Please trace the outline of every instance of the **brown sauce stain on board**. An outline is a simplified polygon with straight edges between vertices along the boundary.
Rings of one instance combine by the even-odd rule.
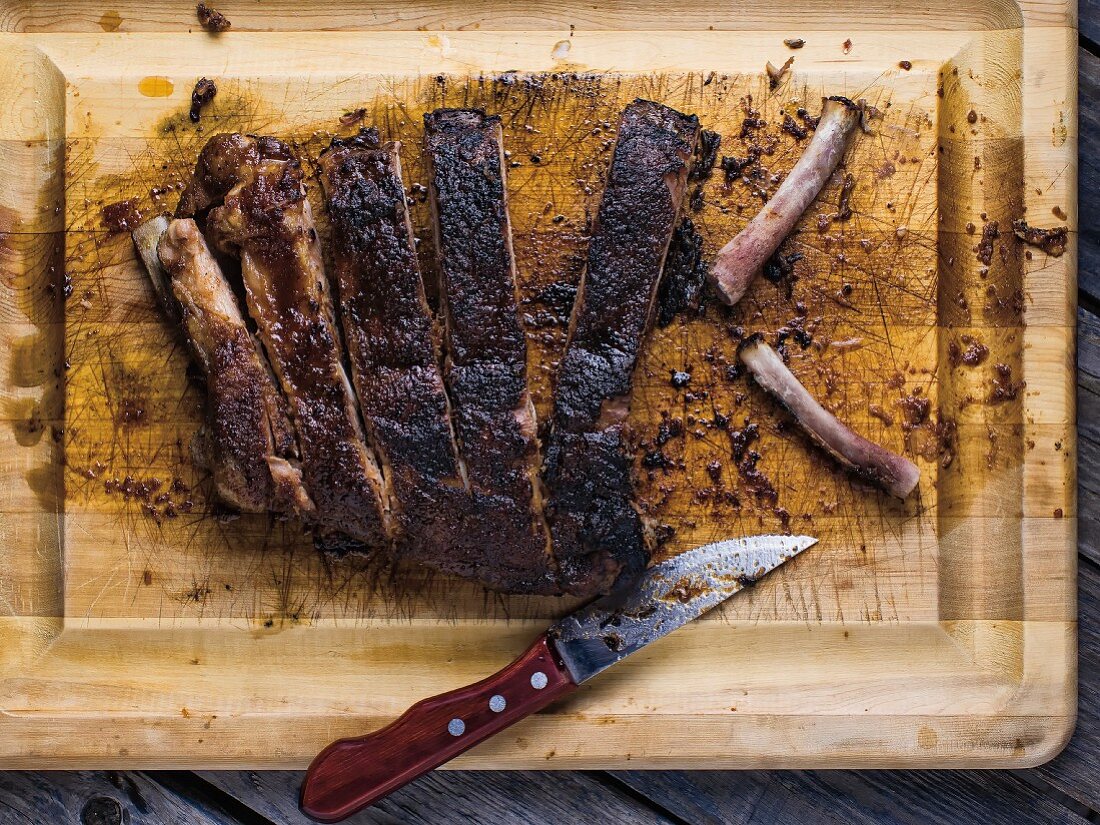
[[[62,507],[63,489],[62,479],[63,401],[64,372],[63,359],[64,340],[58,323],[63,295],[60,234],[28,231],[45,228],[37,223],[59,213],[60,200],[44,190],[25,214],[36,224],[30,227],[15,210],[0,205],[0,286],[14,297],[14,320],[31,325],[35,331],[10,341],[9,379],[15,387],[35,390],[32,397],[7,398],[2,406],[2,413],[10,422],[15,442],[22,447],[39,447],[43,458],[25,472],[26,483],[49,519]]]
[[[874,137],[859,137],[848,159],[779,251],[792,270],[779,284],[760,278],[732,311],[704,298],[700,308],[651,333],[637,370],[630,422],[637,450],[639,505],[669,536],[662,555],[730,535],[770,532],[811,532],[836,547],[866,548],[936,506],[935,480],[946,464],[955,425],[940,420],[937,375],[936,126],[927,111],[889,103],[889,92],[879,87],[866,94],[883,114]],[[528,336],[530,386],[541,422],[549,417],[554,372],[564,343],[572,297],[583,270],[591,218],[596,212],[622,106],[641,95],[699,115],[703,126],[722,134],[723,173],[699,182],[701,208],[690,214],[701,235],[705,260],[744,226],[775,190],[806,144],[782,124],[790,120],[811,131],[824,89],[801,86],[768,96],[765,76],[618,76],[562,72],[539,74],[508,72],[493,76],[394,78],[378,98],[342,100],[324,120],[297,124],[278,98],[258,99],[240,81],[222,83],[217,123],[191,124],[181,108],[156,123],[150,150],[134,157],[126,174],[99,175],[88,187],[90,202],[73,205],[70,225],[97,226],[104,205],[130,201],[142,216],[171,210],[204,142],[217,131],[272,133],[292,144],[308,172],[333,135],[373,124],[387,140],[399,139],[421,263],[431,292],[434,268],[421,146],[423,113],[441,106],[477,106],[502,115],[521,309]],[[375,590],[364,572],[325,569],[297,525],[240,516],[225,530],[189,452],[190,437],[202,424],[203,396],[187,379],[188,355],[144,292],[123,309],[102,299],[101,260],[133,257],[121,235],[104,246],[72,243],[68,263],[74,281],[68,321],[73,332],[120,315],[142,322],[142,339],[112,343],[84,335],[72,339],[72,415],[83,412],[86,425],[69,439],[74,468],[107,464],[103,477],[181,477],[193,490],[194,513],[160,525],[162,541],[240,568],[235,588],[208,595],[230,607],[244,586],[269,587],[273,575],[287,615],[305,609],[341,615],[377,598],[393,599],[393,580]],[[737,369],[736,346],[748,333],[761,332],[776,346],[781,329],[791,368],[823,404],[859,431],[920,463],[925,472],[920,500],[901,503],[859,486],[824,460],[776,405]],[[409,602],[450,616],[476,602],[478,615],[560,610],[563,601],[483,598],[452,580],[409,571]],[[103,359],[118,359],[143,375],[151,391],[139,427],[113,418],[96,397],[127,397]],[[73,493],[111,513],[135,501],[106,501],[100,486],[74,483]],[[318,188],[311,178],[306,185],[326,252],[329,230]],[[907,397],[930,405],[912,433],[900,426]],[[738,447],[734,439],[750,421],[758,430],[751,446]],[[690,386],[672,387],[669,375],[691,373]],[[657,450],[664,458],[647,469],[643,457]],[[909,444],[913,435],[927,430],[929,445]],[[85,292],[93,293],[87,308],[77,303]],[[267,560],[257,571],[254,561],[262,550]]]

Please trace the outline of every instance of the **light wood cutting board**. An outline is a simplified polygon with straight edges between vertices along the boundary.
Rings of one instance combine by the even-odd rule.
[[[672,533],[663,554],[729,535],[789,529],[819,536],[822,543],[743,595],[453,764],[468,768],[1029,766],[1059,751],[1073,725],[1076,692],[1074,339],[1076,192],[1076,10],[1062,1],[955,3],[755,2],[672,10],[664,3],[624,0],[601,10],[583,3],[365,3],[238,0],[221,6],[235,29],[217,37],[200,31],[191,5],[23,1],[0,7],[0,273],[0,396],[7,425],[0,436],[0,764],[5,767],[303,767],[329,740],[379,727],[416,699],[472,681],[502,666],[572,602],[499,596],[443,577],[322,562],[295,524],[220,515],[188,450],[204,404],[178,337],[159,315],[118,219],[172,208],[201,144],[217,130],[248,130],[290,138],[308,162],[356,113],[401,141],[409,185],[425,182],[418,153],[422,113],[440,105],[478,105],[504,116],[513,220],[536,403],[543,416],[564,334],[554,298],[576,280],[619,109],[638,95],[693,112],[723,136],[722,155],[745,155],[744,120],[758,111],[765,173],[748,184],[714,172],[689,210],[711,253],[750,219],[805,145],[780,125],[834,93],[865,99],[881,112],[784,249],[802,254],[790,293],[762,279],[733,313],[714,306],[653,333],[639,372],[631,421],[639,441],[640,500]],[[738,330],[774,333],[802,316],[813,341],[790,345],[792,368],[842,419],[921,464],[920,498],[899,504],[838,474],[731,364]],[[752,492],[732,456],[732,433],[758,424],[759,467],[777,491],[775,501]],[[1016,243],[1009,225],[1022,216],[1038,227],[1069,224],[1070,246],[1061,258]],[[197,126],[186,119],[191,89],[200,75],[215,79],[220,91]],[[789,74],[771,90],[763,66],[795,57]],[[836,219],[843,175],[852,174],[851,218]],[[960,364],[957,352],[988,347],[980,365]],[[690,372],[688,388],[672,387],[671,371]],[[423,233],[427,208],[418,200],[413,219]]]

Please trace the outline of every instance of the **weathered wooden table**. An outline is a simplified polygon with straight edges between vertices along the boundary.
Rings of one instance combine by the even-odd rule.
[[[1079,554],[1080,668],[1079,720],[1075,736],[1060,757],[1039,768],[1015,772],[979,771],[641,772],[442,772],[430,775],[352,820],[356,823],[423,822],[427,823],[658,822],[662,823],[927,822],[1100,822],[1100,782],[1093,767],[1100,748],[1100,220],[1100,30],[1100,0],[1082,0],[1080,11],[1080,191],[1078,380],[1080,549]],[[301,774],[278,772],[191,773],[187,772],[13,772],[0,774],[0,825],[33,825],[61,823],[159,825],[170,823],[213,825],[305,822],[294,801]]]

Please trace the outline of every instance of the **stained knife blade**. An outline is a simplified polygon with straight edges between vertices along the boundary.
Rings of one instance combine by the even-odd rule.
[[[600,598],[554,624],[548,632],[554,647],[576,684],[580,684],[645,646],[695,619],[815,543],[814,537],[768,535],[725,540],[693,549],[648,569],[634,588]]]
[[[300,807],[307,816],[322,822],[337,822],[378,801],[390,793],[518,721],[576,690],[578,685],[639,650],[702,615],[818,541],[810,536],[756,536],[717,542],[691,550],[648,569],[630,588],[598,599],[551,626],[524,654],[494,675],[472,685],[420,701],[390,725],[365,736],[339,740],[323,750],[309,767],[301,790]]]

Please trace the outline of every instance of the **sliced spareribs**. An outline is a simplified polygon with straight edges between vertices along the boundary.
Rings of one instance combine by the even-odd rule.
[[[223,251],[239,256],[248,309],[286,401],[298,438],[303,482],[316,508],[312,518],[321,533],[346,534],[371,549],[385,548],[390,537],[389,494],[385,480],[362,429],[356,400],[342,362],[342,352],[313,216],[305,193],[301,166],[287,145],[273,138],[219,134],[202,151],[193,184],[180,201],[188,210],[212,207],[207,217],[207,230]]]
[[[515,268],[505,183],[501,120],[476,109],[441,109],[425,115],[425,139],[444,331],[445,374],[458,443],[465,462],[473,505],[469,528],[478,532],[490,553],[484,559],[498,588],[550,593],[557,588],[538,475],[540,462],[535,411],[527,389],[527,351],[525,333],[519,319]]]
[[[221,500],[244,512],[308,513],[312,508],[297,466],[295,439],[281,396],[248,328],[233,292],[193,219],[176,219],[167,224],[157,244],[157,255],[168,277],[167,284],[191,350],[205,378],[207,390],[206,425],[193,442],[194,457],[212,473],[215,490]]]
[[[636,100],[623,111],[601,201],[593,224],[587,258],[572,315],[566,347],[557,375],[551,433],[547,447],[545,478],[549,494],[548,516],[564,589],[581,594],[600,592],[643,570],[650,556],[650,536],[632,498],[632,456],[626,428],[634,370],[653,317],[659,283],[672,233],[676,225],[699,130],[698,119],[650,101]]]
[[[332,253],[340,314],[355,387],[366,427],[391,485],[393,511],[402,531],[397,550],[403,556],[453,574],[475,577],[488,575],[491,566],[463,552],[462,543],[467,532],[465,522],[474,515],[451,425],[450,406],[441,371],[439,346],[419,267],[402,178],[398,143],[380,145],[376,132],[365,129],[351,139],[335,139],[320,159],[326,203],[332,230]]]

